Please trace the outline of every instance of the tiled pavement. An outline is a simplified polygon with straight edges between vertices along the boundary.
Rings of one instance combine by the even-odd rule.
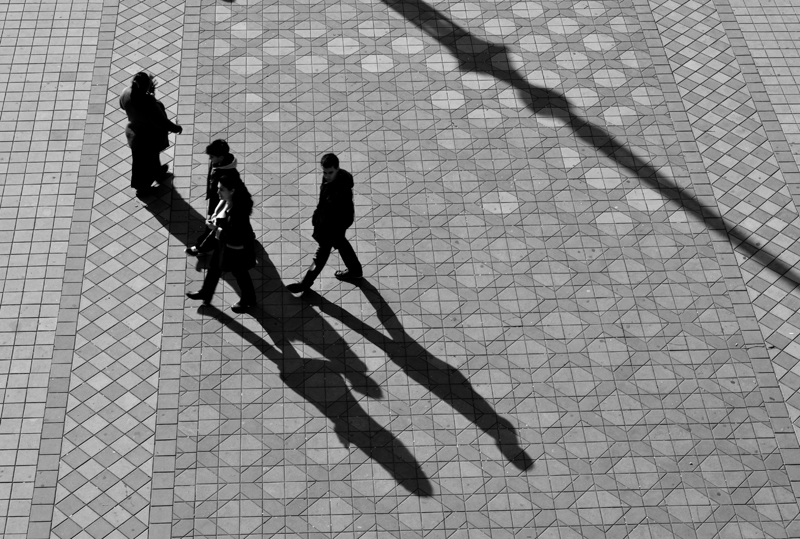
[[[0,534],[4,537],[493,537],[798,537],[800,390],[798,102],[796,32],[800,9],[790,1],[679,0],[436,2],[377,0],[360,2],[58,0],[0,4],[0,173],[3,179],[0,203],[0,377]],[[221,286],[213,308],[200,310],[182,294],[202,279],[203,266],[182,251],[199,230],[208,140],[228,138],[256,200],[253,220],[263,252],[253,274],[262,304],[256,313],[235,316],[228,308],[237,298],[230,284]],[[331,278],[338,258],[301,300],[282,287],[300,275],[314,248],[310,224],[319,178],[317,158],[334,150],[356,178],[357,223],[350,233],[368,276],[358,287]],[[141,202],[128,189],[129,157],[116,97],[140,68],[157,74],[160,97],[185,128],[171,151],[174,185]]]

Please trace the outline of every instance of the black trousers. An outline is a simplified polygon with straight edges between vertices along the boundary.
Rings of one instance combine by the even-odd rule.
[[[205,278],[200,292],[204,298],[211,299],[214,293],[223,272],[221,265],[221,261],[223,246],[219,246],[213,252]],[[249,269],[242,267],[237,267],[237,269],[230,271],[235,278],[240,289],[241,298],[241,302],[246,305],[254,305],[256,302],[256,296],[253,283],[249,274]]]
[[[333,249],[337,249],[344,263],[348,270],[354,273],[360,274],[363,268],[352,246],[343,234],[333,238],[318,239],[318,247],[312,263],[302,282],[310,286],[319,275],[326,264]]]
[[[161,181],[164,175],[160,161],[160,152],[152,147],[139,148],[137,144],[132,149],[132,162],[131,187],[137,190],[150,187],[156,181]]]

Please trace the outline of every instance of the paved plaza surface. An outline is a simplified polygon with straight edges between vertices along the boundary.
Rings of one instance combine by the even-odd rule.
[[[800,213],[800,5],[794,0],[236,0],[0,0],[0,536],[7,538],[458,538],[800,538]],[[258,265],[252,271],[260,305],[245,315],[230,311],[238,292],[228,279],[208,308],[184,297],[204,278],[204,261],[183,254],[202,229],[208,142],[227,138],[254,199]],[[336,281],[337,253],[309,293],[297,298],[284,287],[301,277],[315,249],[310,222],[321,178],[319,156],[334,151],[355,178],[356,223],[348,234],[366,270],[361,283]],[[151,195],[135,198],[118,96],[142,68],[157,76],[157,95],[184,129],[165,154],[175,178]]]

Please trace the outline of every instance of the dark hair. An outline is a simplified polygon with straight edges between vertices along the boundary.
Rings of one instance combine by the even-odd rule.
[[[230,150],[229,146],[225,140],[221,139],[216,139],[210,144],[206,147],[206,154],[210,156],[224,156],[229,154]]]
[[[143,93],[145,94],[154,92],[155,84],[154,77],[145,72],[137,72],[132,79],[132,90],[137,93]]]
[[[218,179],[219,183],[229,190],[233,191],[232,204],[238,211],[243,211],[248,215],[252,214],[253,204],[252,196],[243,182],[239,173],[236,169],[226,169],[222,170],[218,170]]]
[[[323,168],[339,168],[339,160],[337,156],[332,153],[328,153],[323,155],[320,162]]]

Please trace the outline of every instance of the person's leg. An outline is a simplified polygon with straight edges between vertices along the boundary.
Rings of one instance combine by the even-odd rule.
[[[242,311],[257,304],[254,286],[249,274],[249,269],[241,269],[231,272],[234,276],[240,289],[241,299],[231,308],[236,312]]]
[[[142,147],[138,143],[135,150],[132,147],[132,177],[131,186],[138,190],[150,188],[154,181],[162,181],[164,174],[160,164],[159,152],[148,146]]]
[[[166,177],[168,170],[168,165],[162,165],[160,161],[160,150],[155,150],[152,155],[152,161],[151,165],[153,168],[153,173],[152,180],[159,183],[163,182]]]
[[[347,269],[347,273],[343,272],[337,272],[337,278],[360,278],[363,274],[363,268],[350,242],[343,236],[336,242],[335,247],[338,251]]]
[[[202,300],[204,304],[209,304],[213,296],[219,281],[222,274],[221,263],[220,265],[221,249],[216,249],[213,254],[209,262],[209,266],[202,286],[200,290],[196,292],[188,292],[187,295],[190,299],[197,299]]]
[[[312,263],[309,267],[306,275],[303,280],[305,282],[310,286],[323,270],[329,258],[333,248],[332,244],[326,241],[318,244],[318,248],[312,261]]]
[[[131,181],[131,187],[138,190],[143,182],[143,179],[146,175],[146,157],[140,148],[134,146],[131,149],[132,158]]]
[[[301,282],[292,284],[287,287],[290,291],[295,293],[304,291],[309,289],[317,277],[321,272],[330,256],[333,247],[332,243],[326,242],[318,243],[318,247],[311,265],[309,267],[306,274]]]

